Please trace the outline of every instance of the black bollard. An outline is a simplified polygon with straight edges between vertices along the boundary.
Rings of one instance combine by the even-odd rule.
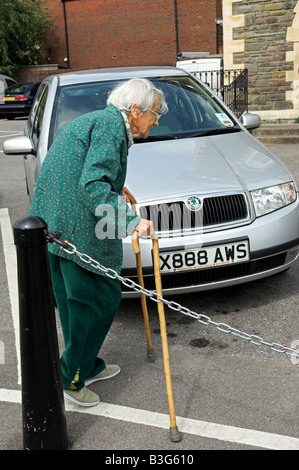
[[[68,446],[63,394],[56,324],[47,248],[46,238],[47,225],[41,218],[29,215],[20,219],[14,224],[14,239],[17,251],[19,301],[20,343],[22,385],[22,400],[23,442],[24,450],[66,450]]]

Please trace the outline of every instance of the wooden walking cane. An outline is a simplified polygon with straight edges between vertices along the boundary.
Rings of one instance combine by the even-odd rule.
[[[176,424],[175,412],[172,385],[170,366],[168,345],[166,327],[165,314],[164,309],[164,305],[161,301],[157,303],[160,325],[160,330],[162,345],[163,356],[166,385],[169,409],[170,421],[170,439],[175,442],[180,441],[181,439],[181,435]],[[155,279],[156,287],[156,292],[162,297],[162,287],[160,267],[159,247],[158,242],[158,238],[155,233],[152,237],[153,248],[154,270]]]
[[[176,424],[175,412],[172,385],[167,337],[164,307],[163,302],[157,302],[163,355],[164,369],[168,402],[170,419],[170,438],[173,442],[177,442],[181,440],[181,435]],[[157,293],[162,296],[162,286],[160,268],[160,263],[158,238],[155,232],[152,236],[153,249],[154,271],[156,290]],[[141,293],[141,300],[144,319],[147,342],[147,357],[153,359],[155,355],[152,345],[150,332],[148,312],[145,294]],[[135,230],[132,235],[132,242],[133,248],[136,258],[136,264],[139,284],[144,288],[144,283],[142,270],[141,255],[138,233]],[[130,194],[127,194],[131,204],[132,209],[136,214],[136,207],[135,202]]]
[[[176,424],[175,410],[174,405],[172,386],[169,357],[168,345],[166,329],[166,323],[165,319],[164,306],[162,302],[157,302],[161,336],[165,376],[170,419],[170,439],[174,442],[181,441],[181,435]],[[155,280],[157,293],[162,296],[162,288],[160,268],[159,248],[157,235],[154,233],[152,236]],[[136,256],[137,268],[139,284],[144,288],[141,260],[140,246],[137,232],[134,232],[132,236],[132,242],[134,251]],[[142,306],[145,320],[145,326],[147,334],[148,345],[152,348],[151,344],[150,333],[148,318],[148,314],[145,295],[141,293]]]
[[[144,320],[146,336],[147,340],[147,356],[149,360],[154,361],[155,359],[155,353],[152,344],[150,331],[149,320],[147,305],[146,298],[145,294],[141,293],[141,301]],[[144,283],[142,269],[140,248],[138,235],[135,230],[132,235],[132,242],[133,248],[136,258],[136,264],[139,284],[144,288]]]
[[[156,360],[155,359],[155,353],[152,344],[150,331],[148,311],[147,309],[146,296],[141,292],[141,301],[145,328],[147,343],[147,358],[152,361]],[[136,259],[136,264],[138,277],[138,281],[141,286],[144,287],[144,283],[142,270],[141,257],[140,247],[139,243],[139,239],[136,231],[134,231],[132,235],[132,244]],[[136,201],[131,193],[127,190],[126,195],[131,205],[132,210],[137,213],[136,205]]]

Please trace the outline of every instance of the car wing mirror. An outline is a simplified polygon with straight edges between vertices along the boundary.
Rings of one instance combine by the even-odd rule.
[[[261,119],[259,115],[258,114],[248,113],[243,113],[241,117],[241,122],[247,130],[253,130],[261,126]]]
[[[6,155],[17,155],[32,154],[36,154],[36,151],[32,144],[30,140],[27,136],[19,136],[21,137],[16,137],[8,139],[3,142],[3,150]]]

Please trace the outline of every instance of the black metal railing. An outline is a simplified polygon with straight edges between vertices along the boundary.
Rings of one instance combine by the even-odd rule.
[[[248,69],[230,69],[228,70],[221,70],[199,71],[194,73],[200,80],[209,85],[212,90],[218,95],[237,117],[240,117],[243,113],[248,111]]]
[[[223,100],[227,106],[231,109],[236,116],[239,117],[245,112],[248,112],[248,72],[247,68],[242,70],[224,70],[224,79],[223,96]]]

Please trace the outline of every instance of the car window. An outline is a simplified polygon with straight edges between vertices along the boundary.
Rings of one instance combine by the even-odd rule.
[[[53,112],[52,141],[67,124],[77,117],[84,114],[97,110],[104,109],[106,106],[108,96],[111,91],[119,81],[111,81],[107,82],[103,82],[80,84],[62,87],[58,91],[55,102]]]
[[[16,84],[18,85],[14,85],[7,88],[6,91],[7,94],[12,93],[23,93],[27,90],[28,86],[29,85],[22,85]]]
[[[163,115],[159,121],[159,125],[152,128],[148,139],[183,138],[206,132],[218,132],[225,131],[229,128],[240,130],[235,119],[227,114],[221,102],[217,100],[212,93],[193,77],[185,76],[163,77],[151,79],[157,88],[161,89],[165,95],[169,110],[167,114]],[[55,101],[53,112],[49,143],[49,147],[54,139],[68,123],[77,117],[89,112],[106,108],[108,95],[119,81],[114,80],[64,86],[59,89]],[[135,139],[135,141],[143,141],[143,139]]]
[[[34,87],[34,83],[28,83],[24,84],[16,84],[6,89],[6,94],[13,93],[25,93]]]
[[[37,101],[38,105],[37,109],[33,117],[32,138],[34,145],[37,146],[41,131],[44,114],[45,107],[48,94],[48,88],[47,86],[43,93],[39,102],[38,103]]]
[[[33,102],[30,114],[28,120],[28,127],[30,130],[30,134],[33,127],[34,119],[36,112],[39,106],[39,103],[44,92],[47,87],[47,85],[43,83],[38,89]]]
[[[228,116],[221,103],[204,87],[198,82],[191,77],[168,77],[165,79],[153,80],[155,86],[164,92],[169,110],[167,114],[163,115],[159,121],[159,126],[151,128],[150,135],[162,136],[168,134],[178,138],[187,137],[194,134],[207,131],[225,129],[229,127],[234,127],[236,123],[232,118]]]
[[[9,87],[16,84],[16,82],[12,80],[8,79],[6,79],[7,88],[8,87]]]

